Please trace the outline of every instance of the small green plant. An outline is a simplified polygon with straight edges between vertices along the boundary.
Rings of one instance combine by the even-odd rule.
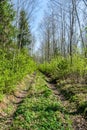
[[[61,103],[57,99],[51,91],[47,86],[45,81],[44,80],[43,75],[39,74],[37,74],[36,80],[31,89],[29,94],[30,96],[28,96],[18,108],[14,116],[15,116],[11,127],[9,128],[10,130],[14,129],[14,130],[18,129],[39,130],[72,130],[72,123],[68,115],[67,115],[65,110]],[[31,95],[32,92],[33,90],[33,95]]]
[[[87,101],[84,102],[80,103],[82,104],[79,104],[78,108],[78,112],[83,113],[84,113],[87,107]]]
[[[14,58],[14,55],[12,53],[14,52],[5,53],[7,52],[2,52],[2,54],[0,56],[0,93],[1,97],[3,92],[3,94],[10,93],[15,89],[18,82],[22,80],[21,79],[28,74],[29,74],[33,73],[36,69],[36,65],[34,61],[32,59],[28,54],[26,50],[24,48],[17,56],[16,54]]]
[[[73,60],[72,65],[70,62],[70,57],[65,58],[61,56],[59,56],[53,59],[48,63],[49,62],[42,63],[44,64],[39,65],[39,70],[46,74],[47,74],[53,79],[63,79],[69,77],[69,76],[75,80],[77,79],[78,81],[78,78],[81,78],[85,76],[87,72],[87,68],[86,59],[79,54],[76,55],[76,54],[72,56]]]

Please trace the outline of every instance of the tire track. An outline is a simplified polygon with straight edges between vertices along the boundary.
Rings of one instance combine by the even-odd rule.
[[[10,106],[11,104],[14,108],[14,109],[9,115],[9,113],[5,115],[5,112],[4,114],[0,113],[0,130],[9,130],[9,128],[11,125],[14,118],[14,115],[18,107],[29,94],[29,90],[33,83],[34,83],[34,78],[35,80],[36,73],[32,74],[30,82],[27,78],[27,83],[25,84],[28,84],[28,88],[27,86],[26,89],[21,89],[15,93],[12,94],[14,95],[10,95],[8,96],[9,104]],[[11,97],[11,96],[14,97],[14,101]],[[9,105],[5,106],[8,107],[8,106]],[[5,111],[4,109],[3,111]]]
[[[50,83],[50,78],[48,77],[46,77],[46,81],[48,86],[53,92],[54,94],[57,98],[57,99],[61,101],[63,105],[66,109],[66,110],[70,117],[71,120],[72,118],[73,125],[73,129],[76,130],[87,130],[87,120],[84,119],[84,117],[77,113],[75,109],[74,111],[71,107],[71,102],[70,104],[69,100],[66,100],[63,94],[61,94],[60,90],[56,87],[56,83]]]

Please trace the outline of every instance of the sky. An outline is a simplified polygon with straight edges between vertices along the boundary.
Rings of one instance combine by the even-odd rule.
[[[46,10],[47,6],[47,4],[48,0],[36,0],[39,1],[37,6],[36,4],[37,7],[33,14],[33,17],[31,19],[31,29],[34,36],[35,34],[36,39],[36,43],[34,44],[36,44],[36,48],[38,48],[39,44],[38,31],[38,27],[42,20],[44,15],[44,10]],[[14,7],[17,11],[17,2],[18,0],[13,0]],[[27,13],[29,10],[29,8],[27,4]],[[29,1],[30,0],[26,0],[26,5]],[[25,1],[23,0],[19,0],[20,2]]]
[[[33,20],[31,21],[32,24],[31,25],[32,26],[32,29],[33,31],[36,31],[40,22],[40,23],[44,15],[44,10],[47,8],[47,2],[48,0],[39,0],[38,5],[36,5],[37,7],[36,10],[34,11],[34,14],[31,20]],[[13,0],[14,8],[17,9],[17,0]],[[27,4],[27,13],[29,8]],[[26,4],[28,3],[29,0],[26,0],[27,1]],[[22,1],[22,0],[19,1]],[[24,0],[23,1],[24,1]],[[38,1],[38,0],[37,1]]]
[[[33,16],[30,21],[31,21],[30,24],[31,22],[31,26],[32,34],[35,35],[36,39],[35,45],[36,43],[36,48],[39,48],[40,43],[40,39],[38,35],[38,31],[39,25],[41,22],[43,18],[44,14],[44,10],[46,10],[47,6],[48,0],[36,0],[34,1],[39,1],[38,4],[36,4],[37,7],[33,14]],[[66,6],[67,4],[68,3],[72,0],[59,0],[58,2],[62,3],[62,7]],[[19,0],[21,4],[22,1],[26,1],[26,3],[25,3],[27,6],[27,14],[29,12],[29,8],[28,4],[29,6],[29,1],[32,1],[30,0]],[[16,8],[17,10],[17,4],[18,0],[13,0],[15,10]],[[25,6],[24,3],[23,6]]]

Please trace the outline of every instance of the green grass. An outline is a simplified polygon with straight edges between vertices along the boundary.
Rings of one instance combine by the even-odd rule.
[[[24,100],[22,104],[20,104],[15,114],[14,115],[14,119],[12,125],[9,129],[12,130],[18,130],[16,129],[23,130],[72,130],[72,122],[69,116],[66,112],[66,111],[62,105],[61,102],[60,103],[49,88],[48,88],[43,76],[44,75],[38,74],[37,75],[35,81],[35,82],[29,91],[29,93],[28,97]]]
[[[78,84],[72,83],[72,82],[70,79],[68,83],[68,79],[65,80],[63,81],[64,80],[60,80],[60,82],[58,82],[56,86],[61,93],[63,96],[64,94],[65,99],[69,100],[70,104],[72,104],[73,104],[76,109],[78,114],[81,114],[85,116],[83,117],[87,117],[86,108],[87,110],[87,85],[86,84],[76,83]],[[70,106],[74,107],[72,105]]]

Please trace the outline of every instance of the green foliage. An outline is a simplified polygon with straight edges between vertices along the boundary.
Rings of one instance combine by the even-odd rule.
[[[13,7],[10,0],[4,0],[0,2],[0,49],[1,47],[0,52],[0,100],[2,100],[3,96],[3,94],[10,93],[15,89],[15,87],[17,84],[26,74],[34,72],[35,69],[36,71],[36,65],[32,59],[29,55],[27,51],[27,50],[24,49],[18,50],[17,43],[15,43],[16,39],[17,30],[15,26],[14,25],[15,11],[14,12]],[[30,39],[29,39],[30,34],[28,28],[28,24],[25,13],[24,11],[21,11],[20,22],[20,34],[22,30],[22,39],[21,43],[23,47],[26,43],[30,43]]]
[[[0,3],[0,48],[3,47],[1,48],[9,46],[11,43],[12,45],[12,41],[15,36],[15,28],[12,24],[13,21],[15,16],[15,11],[13,10],[13,6],[11,5],[9,0],[5,0],[1,2]]]
[[[21,10],[20,13],[19,25],[19,29],[18,40],[18,47],[21,48],[25,47],[30,45],[31,41],[31,36],[30,29],[28,23],[27,17],[25,11],[23,10]]]
[[[46,83],[43,78],[41,74],[38,74],[36,78],[35,84],[33,84],[33,85],[29,91],[29,95],[18,108],[14,116],[16,116],[15,117],[12,124],[11,128],[9,128],[10,130],[12,129],[16,130],[17,129],[40,130],[72,130],[72,123],[70,119],[68,114],[66,114],[65,110],[62,105],[57,99],[51,91],[47,86]]]
[[[85,58],[79,55],[74,55],[73,58],[73,62],[71,68],[71,73],[77,74],[79,76],[84,76],[86,69],[86,60],[84,59]]]
[[[67,76],[72,75],[72,78],[74,75],[76,79],[76,76],[81,77],[83,77],[85,74],[86,76],[87,70],[86,60],[82,57],[79,55],[74,55],[73,58],[73,62],[71,66],[70,61],[70,57],[65,58],[61,57],[60,56],[51,60],[50,63],[45,62],[44,64],[39,65],[39,69],[44,73],[48,74],[54,79],[59,79],[69,77]]]
[[[56,58],[51,60],[50,63],[45,63],[39,66],[39,69],[43,72],[48,74],[54,79],[56,79],[64,77],[68,72],[68,61],[62,57],[58,57]]]
[[[85,111],[86,111],[87,107],[87,101],[86,101],[84,102],[83,102],[79,105],[78,110],[78,112],[82,112],[80,113],[84,112],[85,113],[83,114],[87,114]],[[87,116],[87,115],[84,115],[86,116]]]
[[[84,85],[81,84],[81,79],[84,84],[87,79],[87,59],[83,57],[79,54],[75,55],[73,55],[72,59],[73,61],[71,65],[70,62],[70,57],[65,58],[61,57],[58,57],[53,59],[48,63],[46,63],[39,65],[40,72],[41,71],[46,74],[50,75],[51,78],[54,82],[54,80],[58,81],[58,88],[61,93],[65,98],[66,99],[70,101],[72,105],[74,102],[74,107],[76,107],[78,113],[86,113],[84,114],[87,118],[87,110],[86,112],[87,106],[86,98],[87,94],[87,86],[86,84]],[[75,83],[80,83],[78,84]]]
[[[35,71],[33,70],[36,70],[36,65],[32,59],[31,56],[30,58],[26,50],[22,50],[19,54],[17,50],[15,50],[15,54],[13,51],[8,52],[10,53],[4,52],[2,51],[4,50],[0,50],[0,94],[3,93],[3,94],[5,93],[9,93],[13,91],[15,87],[18,82],[19,81],[26,75],[29,73],[29,74]]]

